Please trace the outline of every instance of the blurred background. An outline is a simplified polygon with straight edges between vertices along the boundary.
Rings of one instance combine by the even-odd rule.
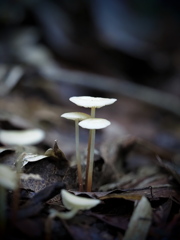
[[[173,0],[149,0],[145,1],[139,0],[60,0],[0,0],[0,101],[1,129],[19,129],[37,126],[45,129],[47,134],[45,146],[52,145],[54,138],[58,140],[65,151],[72,151],[73,124],[60,119],[60,115],[67,111],[81,110],[68,101],[69,97],[83,95],[116,98],[119,100],[111,107],[103,108],[96,114],[112,121],[112,127],[99,139],[113,138],[129,134],[150,140],[156,144],[172,151],[179,151],[180,143],[180,128],[179,124],[180,108],[180,2]]]

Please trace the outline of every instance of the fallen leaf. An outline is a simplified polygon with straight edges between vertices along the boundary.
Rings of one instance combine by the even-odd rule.
[[[101,200],[103,200],[113,198],[122,198],[128,200],[137,201],[135,200],[140,200],[142,197],[142,195],[138,194],[132,194],[126,193],[128,194],[124,193],[126,194],[110,194],[103,197],[98,198]]]
[[[76,189],[77,185],[76,177],[76,173],[77,169],[69,167],[69,163],[62,151],[61,151],[58,146],[56,141],[52,150],[52,155],[48,157],[49,156],[45,156],[44,158],[39,161],[28,162],[24,167],[23,169],[24,173],[29,174],[37,174],[43,179],[41,180],[31,179],[25,180],[21,180],[22,188],[27,189],[29,189],[35,192],[37,192],[54,183],[65,183],[68,189]],[[59,200],[59,195],[58,198]]]
[[[46,187],[37,193],[23,205],[21,207],[18,211],[18,218],[20,219],[25,218],[36,215],[43,207],[43,203],[44,203],[53,198],[57,195],[61,195],[60,194],[61,189],[65,188],[65,184],[61,183],[56,183]]]
[[[24,166],[29,162],[34,162],[39,161],[45,158],[47,158],[47,156],[45,155],[41,155],[29,153],[24,153],[21,160],[22,162],[22,166]]]
[[[6,152],[13,152],[16,151],[12,148],[0,147],[0,154]]]
[[[149,202],[146,197],[143,196],[134,210],[128,226],[128,228],[125,233],[123,240],[137,240],[141,239],[142,240],[146,239],[151,223],[152,219],[152,210]]]

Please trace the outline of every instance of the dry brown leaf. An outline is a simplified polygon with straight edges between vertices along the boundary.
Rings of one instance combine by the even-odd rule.
[[[41,180],[31,179],[25,180],[27,181],[23,180],[21,181],[23,189],[29,189],[35,192],[37,192],[52,184],[57,182],[61,183],[65,183],[68,189],[74,189],[77,187],[76,174],[76,168],[71,168],[69,167],[69,163],[62,151],[61,151],[58,146],[56,141],[54,145],[54,146],[51,150],[51,156],[47,156],[39,161],[33,162],[28,162],[24,167],[24,173],[29,174],[38,174],[43,179]]]
[[[140,200],[142,197],[142,195],[138,194],[130,194],[126,193],[128,194],[124,193],[126,194],[110,194],[103,197],[99,197],[100,200],[104,200],[112,198],[122,198],[128,200],[137,201],[135,200]]]

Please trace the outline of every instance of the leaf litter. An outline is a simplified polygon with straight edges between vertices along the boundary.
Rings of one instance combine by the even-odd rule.
[[[62,123],[56,122],[56,117],[54,114],[54,124],[49,118],[51,111],[46,114],[44,110],[44,116],[36,115],[40,124],[36,127],[50,131],[52,135],[47,134],[45,138],[40,141],[28,146],[21,146],[5,144],[1,140],[0,157],[0,163],[7,165],[19,172],[19,187],[18,191],[8,191],[7,220],[8,228],[5,229],[3,235],[4,239],[44,239],[44,235],[48,239],[55,239],[58,237],[62,239],[152,239],[179,239],[179,226],[180,218],[179,214],[180,200],[179,175],[178,152],[170,150],[139,137],[134,137],[126,134],[126,131],[121,131],[122,136],[119,137],[118,131],[114,130],[117,134],[115,139],[108,131],[103,134],[101,132],[97,135],[99,145],[96,147],[101,151],[96,151],[96,155],[94,167],[93,192],[79,192],[76,165],[73,165],[71,161],[75,155],[74,146],[69,137],[62,141],[63,137],[62,132],[58,132],[59,138],[56,142],[46,139],[50,136],[55,140],[57,136],[57,131]],[[49,219],[49,210],[53,208],[58,211],[66,212],[67,210],[61,201],[60,192],[63,188],[78,196],[83,197],[101,200],[102,203],[91,209],[79,212],[72,219],[66,220],[62,220],[57,218]],[[7,119],[5,124],[4,120],[1,122],[4,129],[17,130],[20,126],[14,122]],[[68,123],[64,123],[63,129],[68,132],[71,127]],[[22,130],[26,124],[29,128],[29,120],[23,119]],[[84,132],[82,138],[83,139],[82,146],[87,137]],[[83,161],[82,170],[85,177],[85,165]],[[21,163],[21,169],[18,170],[18,165],[17,158]],[[69,135],[74,139],[73,133]],[[134,230],[140,228],[139,232]],[[65,149],[66,155],[62,150]],[[58,115],[65,110],[63,109]],[[69,145],[69,147],[62,147]]]
[[[162,223],[166,225],[170,224],[168,221],[172,220],[171,211],[177,209],[180,203],[180,190],[174,178],[169,179],[167,173],[159,173],[158,166],[162,167],[163,159],[160,165],[157,160],[157,167],[148,167],[149,171],[145,166],[139,168],[137,174],[123,173],[127,171],[122,166],[121,171],[121,181],[113,182],[109,184],[106,188],[115,189],[110,191],[102,191],[102,186],[100,186],[100,191],[94,191],[90,193],[76,191],[78,185],[76,171],[75,167],[71,167],[63,152],[59,148],[56,140],[54,146],[45,151],[44,155],[35,154],[20,152],[24,154],[21,160],[25,162],[23,165],[23,173],[27,177],[21,178],[20,205],[16,215],[16,222],[11,224],[15,227],[15,231],[20,231],[24,236],[33,237],[42,237],[43,231],[47,231],[53,238],[54,231],[53,227],[56,221],[62,221],[55,219],[48,223],[48,209],[53,208],[63,212],[63,208],[60,197],[60,189],[66,188],[76,195],[91,198],[96,198],[104,202],[93,209],[78,214],[71,220],[61,222],[59,232],[63,227],[64,235],[76,239],[82,239],[87,235],[91,236],[91,231],[95,231],[98,237],[104,239],[104,233],[111,239],[115,239],[119,236],[124,239],[146,239],[146,236],[153,234],[157,231],[158,227],[162,228]],[[16,150],[12,148],[3,148],[0,155],[14,154]],[[95,175],[99,174],[103,175],[106,170],[104,161],[100,172],[95,171]],[[129,204],[129,211],[121,210],[122,206],[126,210]],[[177,220],[172,223],[174,227],[178,224]],[[166,234],[170,234],[171,230],[166,230]],[[171,169],[169,176],[174,176]],[[114,176],[108,180],[114,181]],[[35,232],[29,231],[29,227]],[[15,163],[11,166],[15,168]],[[122,180],[125,175],[126,180]],[[89,225],[89,230],[85,228]],[[148,181],[148,172],[150,179]],[[133,211],[134,205],[137,205]],[[107,229],[108,231],[99,229]],[[136,236],[134,233],[136,228]],[[72,234],[76,234],[75,238]],[[11,215],[9,215],[9,222]],[[129,180],[127,177],[129,174]]]

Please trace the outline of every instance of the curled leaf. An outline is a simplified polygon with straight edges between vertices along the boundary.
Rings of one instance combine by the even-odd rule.
[[[41,155],[29,153],[24,153],[24,154],[21,161],[22,161],[22,165],[24,166],[29,162],[34,162],[39,161],[45,158],[47,158],[47,156],[45,155]]]
[[[88,198],[75,196],[74,194],[70,193],[64,189],[61,191],[62,201],[63,203],[66,208],[70,210],[71,211],[65,212],[59,212],[54,209],[51,209],[50,212],[50,218],[58,217],[62,219],[70,219],[75,216],[78,211],[81,210],[87,210],[92,208],[101,203],[101,201],[97,199],[90,199]]]
[[[14,152],[15,150],[11,148],[1,147],[0,148],[0,154],[6,152]]]

